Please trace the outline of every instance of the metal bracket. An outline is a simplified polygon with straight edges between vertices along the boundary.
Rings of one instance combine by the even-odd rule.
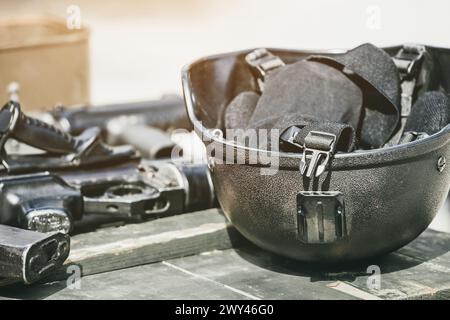
[[[290,147],[294,149],[301,150],[303,150],[304,146],[300,143],[297,140],[297,138],[300,133],[304,127],[305,126],[291,126],[281,133],[280,138],[280,142],[281,142]]]
[[[393,58],[393,60],[399,72],[401,81],[401,120],[400,127],[396,134],[391,138],[387,145],[394,145],[399,143],[400,141],[406,125],[406,121],[411,112],[412,103],[414,92],[416,85],[416,80],[420,65],[426,50],[424,46],[420,45],[404,45]]]
[[[302,191],[297,196],[297,205],[298,231],[301,241],[307,243],[332,243],[337,241],[346,236],[348,231],[346,222],[344,201],[342,192],[336,191]]]
[[[401,81],[407,78],[414,77],[418,69],[418,67],[423,57],[426,50],[424,46],[420,45],[411,44],[409,45],[404,45],[399,51],[393,58],[395,64],[400,73]]]
[[[303,155],[301,160],[299,168],[302,175],[306,175],[307,178],[315,177],[319,177],[325,170],[327,166],[332,155],[334,154],[336,145],[336,135],[328,133],[317,131],[310,131],[306,137],[305,142]],[[308,165],[306,161],[307,155],[311,155],[311,159]]]
[[[262,92],[264,88],[264,81],[267,75],[274,70],[285,65],[285,64],[279,57],[274,55],[264,48],[260,48],[253,51],[245,56],[246,61],[252,68],[252,70],[256,77],[258,82],[259,90]]]
[[[410,114],[412,103],[412,98],[414,91],[416,82],[416,78],[419,67],[422,59],[426,50],[424,46],[420,45],[405,45],[396,55],[393,60],[400,74],[401,82],[402,80],[401,87],[402,91],[401,98],[401,102],[402,110],[401,114],[402,118],[408,117]]]

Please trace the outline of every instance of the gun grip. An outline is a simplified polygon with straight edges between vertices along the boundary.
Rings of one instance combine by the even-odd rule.
[[[72,221],[81,218],[83,206],[83,198],[80,191],[68,185],[59,177],[46,173],[15,176],[5,178],[0,181],[0,209],[3,214],[0,217],[0,224],[6,224],[36,231],[45,232],[61,231],[66,233],[70,231],[72,226]]]

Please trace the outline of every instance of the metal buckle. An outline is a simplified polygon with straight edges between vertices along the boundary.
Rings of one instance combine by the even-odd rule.
[[[417,73],[418,67],[423,57],[426,50],[424,46],[420,45],[404,45],[403,47],[396,55],[393,59],[394,62],[399,71],[402,82],[401,85],[402,92],[401,97],[401,104],[402,108],[401,115],[402,118],[406,118],[410,115],[412,103],[412,99],[415,87],[416,81],[415,77]]]
[[[401,118],[406,118],[410,116],[413,101],[412,100],[416,82],[415,80],[413,81],[403,81],[401,84],[401,91],[402,89],[401,98]]]
[[[303,145],[295,141],[296,138],[303,128],[304,127],[295,126],[291,126],[283,132],[280,136],[280,141],[285,144],[295,148],[298,149],[303,149],[304,147]]]
[[[424,46],[420,45],[416,45],[412,44],[413,45],[404,45],[402,49],[397,53],[393,60],[401,75],[402,79],[407,78],[414,75],[417,69],[417,66],[423,57],[426,50]]]
[[[342,193],[338,191],[302,191],[297,196],[297,210],[298,232],[301,242],[308,243],[323,244],[336,242],[346,237],[349,231],[346,221],[345,212],[344,197]]]
[[[264,48],[260,48],[253,51],[245,56],[245,59],[248,64],[254,68],[257,72],[256,76],[258,80],[259,89],[262,93],[264,84],[263,82],[268,73],[276,69],[285,65],[285,64],[279,57],[274,55]]]
[[[305,139],[304,152],[300,164],[299,168],[302,175],[306,175],[307,178],[315,177],[319,177],[325,170],[331,157],[334,153],[336,145],[336,135],[328,133],[317,131],[312,131],[308,133]],[[308,166],[306,158],[309,153],[311,155],[311,159]],[[308,147],[309,144],[315,147]]]
[[[404,45],[392,59],[396,66],[399,72],[401,83],[401,119],[400,126],[396,133],[392,136],[386,145],[395,145],[399,143],[405,128],[407,119],[410,115],[413,102],[413,98],[416,86],[416,83],[419,67],[423,57],[426,51],[425,46],[411,44],[413,45]]]

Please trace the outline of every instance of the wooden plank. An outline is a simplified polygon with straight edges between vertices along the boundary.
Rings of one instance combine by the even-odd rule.
[[[450,290],[450,234],[430,230],[426,230],[421,236],[406,246],[393,253],[348,265],[324,267],[314,266],[315,271],[308,271],[301,263],[281,258],[276,262],[277,268],[288,270],[285,272],[298,272],[308,274],[312,282],[321,283],[328,281],[334,281],[346,284],[338,286],[333,282],[329,287],[350,294],[353,290],[350,286],[367,293],[373,298],[390,299],[438,299],[445,298]],[[367,271],[369,266],[378,266],[381,272],[380,277],[380,289],[375,288],[368,285],[373,274]]]
[[[0,295],[13,298],[78,298],[82,299],[101,298],[186,298],[227,299],[231,293],[237,299],[377,299],[448,298],[449,288],[449,271],[443,263],[448,260],[446,243],[450,235],[427,231],[416,241],[396,252],[382,257],[372,259],[349,266],[318,266],[295,261],[271,254],[253,246],[246,246],[236,249],[208,252],[148,265],[99,274],[82,278],[81,290],[73,290],[66,288],[65,281],[24,287],[16,286],[0,289]],[[367,283],[369,275],[366,268],[370,265],[378,265],[381,270],[381,290],[369,289]],[[435,248],[423,245],[440,237]],[[443,259],[442,263],[437,263],[434,259]],[[185,285],[190,287],[180,289],[180,285]],[[207,286],[204,291],[199,286]]]
[[[248,244],[238,236],[240,247],[221,251],[214,250],[175,259],[176,254],[167,254],[168,258],[150,265],[136,267],[82,277],[82,290],[69,290],[64,281],[25,287],[10,286],[0,290],[0,296],[15,298],[78,298],[82,299],[95,298],[181,298],[227,299],[231,293],[235,299],[428,299],[448,299],[450,290],[450,234],[427,230],[415,241],[394,253],[349,265],[333,266],[322,266],[303,263],[275,255]],[[134,233],[142,240],[137,247],[141,248],[140,243],[144,243],[149,252],[144,260],[161,259],[165,254],[151,248],[156,244],[180,254],[179,247],[186,251],[186,245],[191,248],[204,248],[205,243],[197,243],[192,246],[172,241],[191,241],[191,237],[198,237],[199,226],[209,223],[208,232],[201,236],[210,241],[217,241],[217,237],[210,238],[204,235],[216,234],[215,224],[222,222],[226,224],[227,234],[232,229],[222,216],[213,211],[208,211],[185,216],[189,220],[182,224],[191,231],[188,236],[181,234],[170,235],[177,230],[178,222],[171,220],[170,227],[161,219],[161,233],[156,233],[158,241],[151,241],[153,231],[148,234],[137,225],[128,227],[136,228]],[[92,256],[89,250],[98,244],[105,243],[90,237],[81,237],[75,245],[87,255],[78,254],[79,260],[93,270],[103,270],[94,266],[108,260],[121,269],[127,263],[121,261],[122,256],[134,258],[138,249],[129,241],[131,233],[122,227],[115,230],[121,234],[111,235],[109,230],[102,230],[107,243],[125,242],[125,246],[119,248],[113,245],[100,252],[119,253],[117,257],[111,257],[107,254],[103,261],[103,254]],[[378,265],[381,270],[381,286],[379,290],[369,288],[367,284],[370,274],[366,271],[369,265]],[[233,246],[232,235],[228,241],[227,246]],[[180,289],[179,284],[192,287]],[[207,289],[202,290],[198,287],[205,284]],[[85,257],[93,258],[94,262],[90,261]],[[135,260],[132,264],[144,261]]]
[[[79,289],[75,288],[71,289],[66,286],[65,280],[47,284],[40,284],[28,286],[18,284],[8,288],[0,288],[0,295],[10,298],[29,299],[84,299],[88,300],[97,299],[211,299],[247,299],[246,297],[215,283],[176,272],[171,268],[161,263],[156,263],[83,277]]]
[[[173,267],[175,271],[179,271],[201,276],[231,288],[244,292],[248,295],[260,299],[298,299],[302,300],[311,299],[357,299],[357,297],[326,287],[332,281],[326,281],[319,283],[311,280],[311,274],[314,274],[314,269],[308,264],[303,264],[303,268],[288,269],[279,263],[280,257],[253,246],[249,246],[222,251],[216,251],[164,262],[165,264]],[[300,265],[295,261],[296,266]]]
[[[443,299],[448,298],[450,290],[450,234],[428,230],[410,244],[394,253],[349,265],[324,266],[307,264],[266,253],[252,247],[245,247],[235,250],[240,257],[262,268],[295,277],[290,281],[286,282],[273,275],[269,275],[267,279],[261,278],[261,272],[250,269],[248,274],[244,265],[228,263],[218,260],[214,263],[210,260],[204,260],[196,266],[190,262],[198,257],[189,257],[168,262],[186,270],[215,280],[240,289],[262,298],[284,299],[289,298],[329,299],[330,294],[322,292],[325,286],[355,298],[368,299]],[[377,265],[381,271],[379,289],[369,286],[368,281],[372,275],[367,267]],[[308,293],[304,295],[298,294],[299,290]],[[265,282],[271,284],[266,287]],[[240,267],[232,269],[236,265]]]
[[[450,233],[442,232],[427,229],[424,233],[410,244],[398,250],[397,252],[408,257],[426,262],[432,262],[450,268]]]
[[[352,283],[353,285],[382,298],[387,299],[439,299],[447,297],[450,290],[450,234],[436,231],[428,229],[419,237],[410,244],[387,256],[367,262],[379,266],[381,270],[381,286],[380,290],[372,289],[367,289],[367,283],[368,275],[359,276]]]
[[[3,286],[5,286],[16,283],[17,281],[16,279],[0,278],[0,287]]]
[[[67,268],[74,264],[80,267],[83,276],[146,264],[200,253],[213,250],[222,250],[241,245],[247,244],[246,240],[234,229],[217,208],[203,211],[159,219],[143,223],[105,229],[90,233],[77,235],[72,238],[71,253],[63,268],[45,281],[52,281],[66,278],[69,274]]]
[[[64,266],[44,281],[53,281],[67,278],[70,274],[68,267],[75,264],[80,267],[83,276],[146,264],[174,258],[197,254],[206,251],[227,249],[233,247],[247,244],[247,242],[230,224],[219,209],[210,209],[202,211],[158,219],[138,224],[131,224],[123,226],[100,229],[94,232],[76,235],[71,238],[71,253]],[[8,285],[17,282],[9,279],[0,279],[0,286]]]
[[[284,273],[275,268],[271,268],[272,255],[253,246],[248,252],[232,249],[220,251],[216,250],[198,255],[185,257],[162,262],[83,277],[80,289],[68,289],[64,280],[46,284],[38,284],[26,287],[22,284],[7,288],[0,288],[0,294],[9,298],[32,299],[236,299],[253,300],[265,298],[282,299],[354,299],[353,296],[328,288],[323,284],[311,283],[308,276],[304,275]]]
[[[351,281],[345,281],[348,283],[375,296],[385,299],[432,299],[437,298],[446,291],[450,290],[450,270],[434,264],[425,262],[423,263],[418,260],[397,254],[392,254],[387,258],[377,261],[373,261],[372,264],[378,265],[381,271],[380,280],[380,289],[373,289],[368,286],[369,275],[361,273]]]

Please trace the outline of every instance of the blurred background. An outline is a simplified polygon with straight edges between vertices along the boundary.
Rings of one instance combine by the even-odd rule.
[[[88,0],[0,0],[0,19],[27,15],[48,14],[66,19],[76,19],[73,6],[78,6],[81,25],[90,28],[90,99],[93,104],[147,99],[157,97],[163,93],[180,93],[180,70],[183,65],[202,56],[252,47],[321,48],[349,48],[367,41],[382,46],[409,42],[416,42],[440,46],[450,46],[450,21],[448,17],[450,2],[446,0],[414,1],[408,0],[384,1],[378,0],[229,0],[225,1],[211,0],[132,0],[110,1]]]
[[[304,49],[350,48],[369,41],[378,46],[387,46],[410,42],[446,47],[450,47],[449,26],[450,1],[444,0],[417,1],[405,0],[390,1],[386,0],[224,0],[133,0],[111,1],[89,0],[0,0],[0,6],[0,46],[0,84],[4,85],[18,77],[31,79],[31,83],[22,85],[21,96],[29,96],[30,105],[45,95],[39,108],[51,108],[56,103],[72,104],[81,103],[104,104],[154,99],[168,93],[181,93],[180,69],[186,64],[205,55],[256,47],[276,47]],[[63,54],[57,53],[53,56],[42,50],[40,57],[33,50],[18,59],[16,53],[25,47],[40,51],[43,47],[35,38],[40,36],[31,34],[31,44],[23,44],[17,35],[7,32],[8,26],[21,19],[29,19],[37,15],[60,18],[62,26],[72,31],[81,30],[90,31],[85,34],[75,34],[76,40],[69,39],[74,35],[54,36],[61,31],[61,26],[50,32],[52,40],[45,45],[64,50],[62,44],[68,39],[82,45],[68,46]],[[450,214],[440,214],[432,225],[437,229],[450,231]],[[73,74],[73,83],[69,79],[63,74]],[[70,95],[70,99],[63,98]]]

